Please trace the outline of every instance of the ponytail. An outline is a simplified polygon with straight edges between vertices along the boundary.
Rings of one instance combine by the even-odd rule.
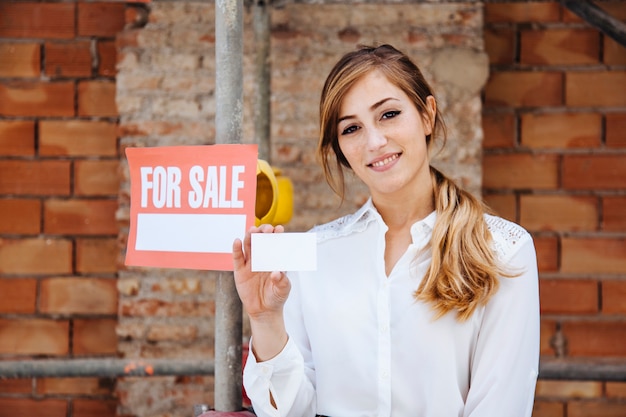
[[[499,264],[492,246],[492,238],[484,218],[486,207],[470,193],[462,189],[438,170],[431,166],[430,171],[434,192],[434,200],[437,217],[434,227],[431,240],[432,260],[424,278],[414,294],[415,298],[432,304],[438,317],[456,309],[459,321],[466,321],[478,307],[486,304],[489,299],[498,289],[498,276],[512,277]]]

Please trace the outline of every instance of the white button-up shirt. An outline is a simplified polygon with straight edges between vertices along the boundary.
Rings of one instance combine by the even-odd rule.
[[[292,289],[285,307],[285,319],[289,340],[282,352],[270,360],[258,363],[251,352],[244,370],[244,384],[257,416],[311,417],[318,414],[336,417],[527,417],[531,415],[539,360],[539,315],[538,282],[535,251],[530,235],[518,225],[494,216],[485,215],[499,260],[520,276],[501,279],[499,289],[485,306],[478,307],[468,320],[460,322],[453,311],[436,320],[429,304],[415,300],[414,294],[430,263],[431,253],[428,246],[436,216],[434,212],[411,227],[412,243],[387,277],[385,272],[384,255],[386,225],[369,200],[358,212],[314,229],[318,237],[318,269],[313,272],[289,273]],[[270,392],[276,406],[270,404]]]

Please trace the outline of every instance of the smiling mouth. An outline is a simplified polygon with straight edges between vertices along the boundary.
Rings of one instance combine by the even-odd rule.
[[[374,167],[382,167],[399,158],[401,154],[400,153],[396,153],[382,160],[377,161],[370,164],[369,165],[369,166]]]

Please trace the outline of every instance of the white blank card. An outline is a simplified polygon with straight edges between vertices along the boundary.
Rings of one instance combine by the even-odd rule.
[[[252,271],[312,271],[317,269],[317,238],[315,233],[253,233],[251,236],[251,267]]]

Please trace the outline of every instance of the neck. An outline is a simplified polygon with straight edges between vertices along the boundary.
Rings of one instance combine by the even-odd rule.
[[[416,222],[428,216],[434,209],[434,195],[432,186],[425,188],[406,196],[400,196],[384,195],[372,196],[373,203],[390,230],[397,230],[405,228],[409,228]]]

